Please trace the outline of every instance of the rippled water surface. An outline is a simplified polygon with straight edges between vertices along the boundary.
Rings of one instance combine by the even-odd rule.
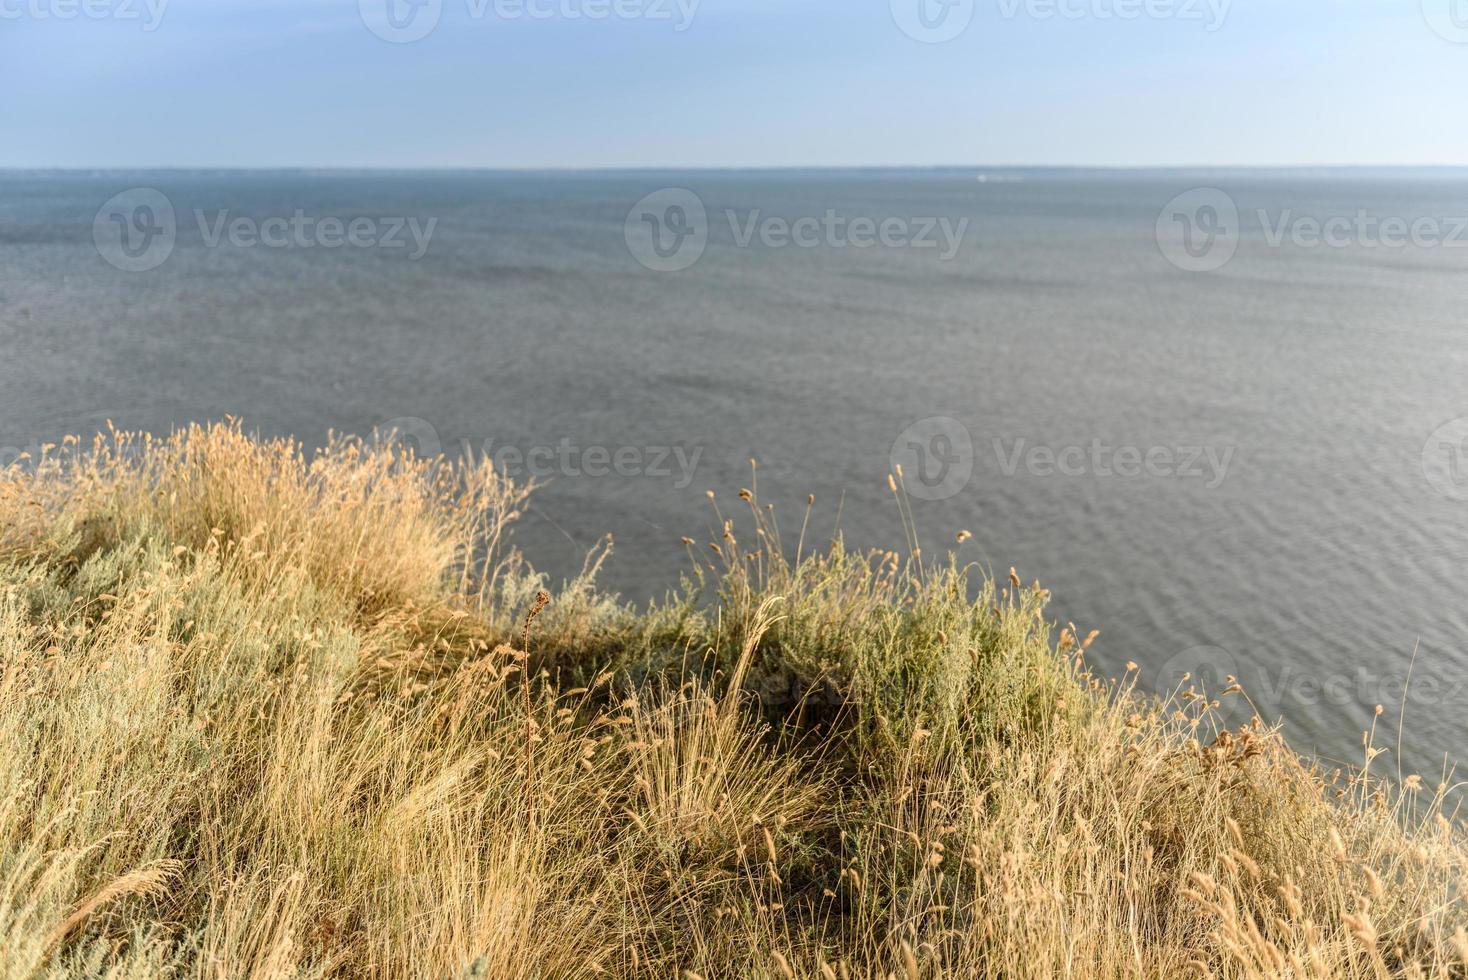
[[[795,527],[808,492],[818,496],[811,526],[827,537],[838,519],[850,544],[897,547],[903,536],[886,478],[894,458],[906,461],[915,514],[930,555],[968,528],[965,557],[1041,580],[1057,593],[1056,615],[1103,631],[1094,652],[1109,672],[1135,660],[1154,684],[1195,666],[1242,675],[1266,714],[1285,716],[1297,745],[1351,758],[1377,703],[1387,703],[1393,744],[1402,685],[1417,651],[1404,732],[1413,763],[1468,754],[1468,422],[1468,333],[1468,178],[1452,174],[987,174],[952,172],[584,175],[197,173],[0,174],[0,445],[5,455],[113,420],[152,431],[232,413],[254,430],[320,442],[330,430],[365,433],[391,422],[453,452],[467,445],[552,476],[518,537],[538,566],[570,575],[602,532],[617,537],[605,582],[637,601],[663,592],[690,563],[679,537],[707,538],[710,487],[731,501],[758,457],[760,493]],[[636,261],[639,199],[666,187],[690,190],[707,216],[708,246],[688,269],[657,273]],[[133,187],[158,191],[176,220],[172,252],[146,272],[115,267],[120,230],[103,205]],[[828,216],[895,220],[914,235],[930,220],[963,231],[958,248],[840,247],[827,222],[796,246],[761,222]],[[363,244],[262,246],[227,230],[300,217],[364,219]],[[1188,230],[1166,208],[1195,187],[1218,188],[1240,212],[1238,225],[1190,197]],[[1162,226],[1191,232],[1201,272],[1178,268],[1156,241]],[[1387,248],[1357,217],[1418,221],[1419,243]],[[1309,220],[1352,219],[1339,245],[1310,246]],[[1208,248],[1207,229],[1240,232],[1233,258]],[[683,220],[669,211],[667,198],[654,198],[657,220]],[[382,247],[396,218],[403,247]],[[430,236],[420,257],[409,224]]]

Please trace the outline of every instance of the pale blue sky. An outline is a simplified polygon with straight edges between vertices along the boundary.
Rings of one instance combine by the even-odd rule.
[[[0,0],[0,167],[301,166],[538,168],[988,164],[1186,165],[1468,164],[1468,42],[1468,0],[977,0],[967,29],[945,44],[922,44],[899,29],[892,7],[919,0],[700,0],[682,31],[676,0],[444,0],[435,29],[413,43],[389,43],[373,33],[357,0]],[[666,4],[673,18],[570,19],[560,12],[655,3]],[[1106,19],[1117,3],[1161,12],[1157,17]],[[511,2],[539,2],[550,17],[515,16]],[[104,16],[59,19],[82,2]],[[1209,4],[1226,3],[1224,22],[1211,31]],[[147,5],[167,2],[155,24]]]

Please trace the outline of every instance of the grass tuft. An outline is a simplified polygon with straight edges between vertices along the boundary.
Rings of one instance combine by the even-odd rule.
[[[193,427],[165,440],[110,431],[85,448],[72,440],[0,478],[0,978],[215,978],[896,977],[1463,977],[1468,969],[1464,828],[1447,814],[1451,787],[1379,778],[1371,744],[1358,770],[1329,772],[1298,756],[1262,721],[1226,728],[1224,704],[1244,695],[1186,690],[1163,702],[1090,672],[1074,626],[1055,633],[1042,588],[910,556],[807,547],[804,520],[793,556],[753,485],[696,559],[684,586],[650,609],[630,609],[595,588],[603,547],[578,579],[554,590],[507,542],[528,494],[481,463],[421,459],[395,445],[340,438],[316,455],[226,424]]]

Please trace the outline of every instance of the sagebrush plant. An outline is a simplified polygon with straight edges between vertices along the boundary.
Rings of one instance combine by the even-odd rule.
[[[595,589],[600,548],[579,579],[552,590],[506,540],[527,495],[484,463],[419,459],[394,444],[341,439],[315,454],[220,423],[160,439],[110,432],[85,447],[71,441],[0,476],[0,978],[809,977],[1462,977],[1468,956],[1460,882],[1468,849],[1447,804],[1452,787],[1377,778],[1370,743],[1359,770],[1329,773],[1298,757],[1262,722],[1225,730],[1217,696],[1189,689],[1163,703],[1089,672],[1079,632],[1047,621],[1044,589],[907,554],[854,554],[840,545],[785,551],[772,513],[750,488],[681,589],[650,609],[632,610]]]

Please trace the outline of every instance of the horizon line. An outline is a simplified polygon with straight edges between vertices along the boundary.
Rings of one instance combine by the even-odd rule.
[[[694,173],[932,171],[1026,171],[1139,173],[1143,172],[1254,171],[1468,170],[1468,163],[1349,163],[1277,164],[956,164],[817,164],[728,166],[684,165],[572,166],[390,165],[287,164],[271,165],[100,165],[96,166],[0,165],[0,173],[31,172],[69,173],[161,171],[184,172],[347,172],[495,173],[512,174],[537,173],[587,174],[606,173]]]

